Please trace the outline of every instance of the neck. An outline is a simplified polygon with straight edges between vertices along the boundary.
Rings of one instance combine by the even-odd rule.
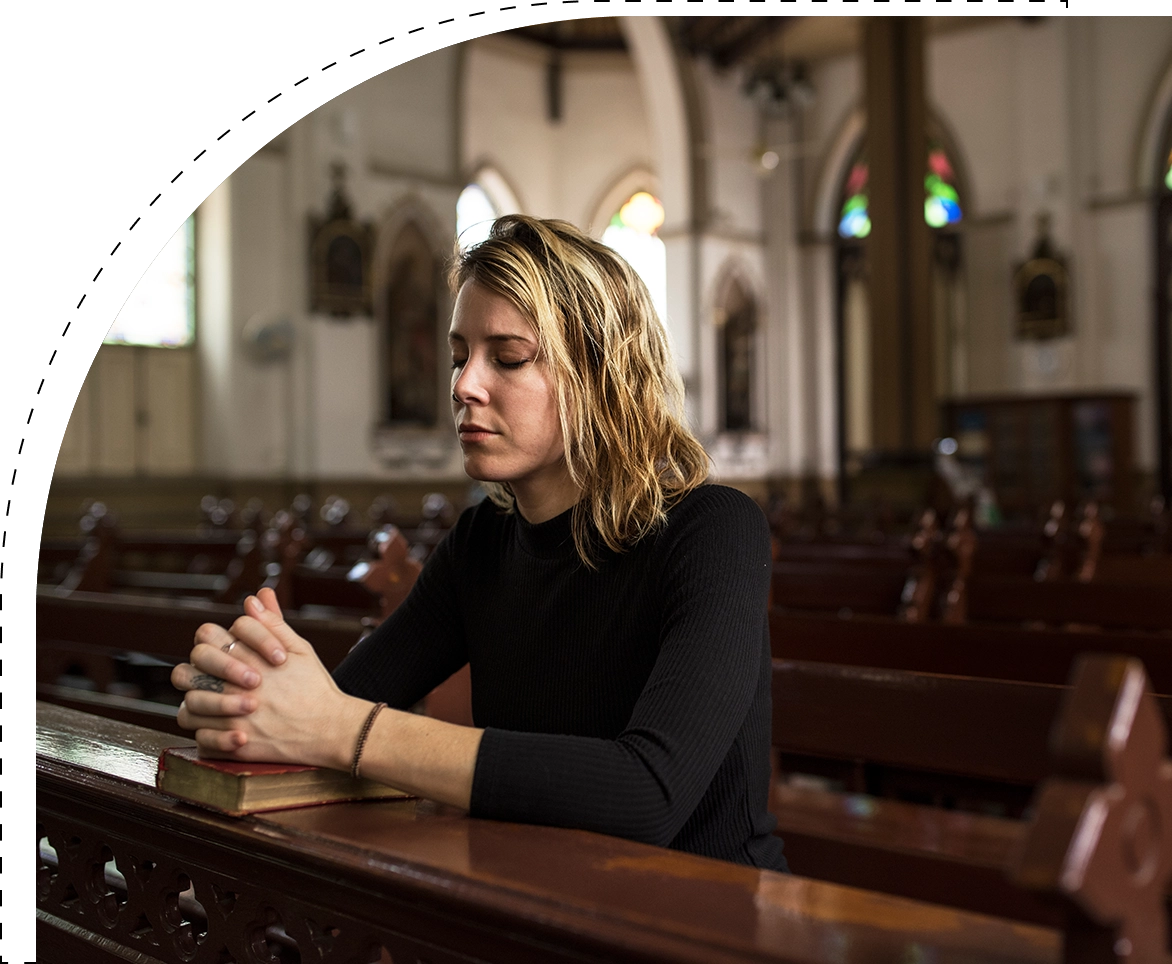
[[[551,478],[518,481],[511,484],[518,511],[528,523],[537,524],[547,521],[563,513],[579,501],[582,493],[578,486],[571,480],[568,470],[563,463],[558,473]]]

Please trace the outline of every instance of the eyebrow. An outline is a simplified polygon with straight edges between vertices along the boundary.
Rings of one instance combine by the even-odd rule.
[[[484,340],[492,343],[523,342],[531,344],[535,342],[531,336],[511,334],[498,334],[485,336]],[[448,337],[449,343],[454,343],[458,342],[466,344],[467,340],[460,334],[450,332]]]

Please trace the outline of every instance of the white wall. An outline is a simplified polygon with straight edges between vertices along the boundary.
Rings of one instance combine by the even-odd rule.
[[[1172,60],[1172,18],[1050,18],[1033,23],[1006,19],[930,37],[926,49],[929,104],[955,142],[957,166],[964,177],[963,272],[968,314],[967,384],[970,394],[1123,389],[1135,391],[1138,399],[1137,456],[1141,469],[1153,467],[1153,374],[1150,359],[1153,253],[1150,202],[1137,189],[1138,149],[1154,109],[1153,97]],[[1073,280],[1071,336],[1041,345],[1016,341],[1013,331],[1012,274],[1034,245],[1038,212],[1050,213],[1052,239],[1069,260]],[[823,61],[811,71],[818,99],[801,120],[813,162],[799,178],[807,228],[823,234],[828,226],[814,220],[818,186],[836,182],[842,171],[828,167],[835,136],[860,100],[860,57],[848,56]],[[833,299],[810,291],[804,297],[805,308],[819,333],[833,322]],[[804,403],[817,411],[822,398],[812,386],[803,396]],[[825,286],[810,264],[800,284]],[[795,332],[801,330],[800,319],[785,322]]]
[[[523,40],[491,36],[405,64],[327,103],[241,167],[200,209],[197,365],[201,452],[196,471],[237,476],[400,478],[460,475],[452,439],[380,435],[379,332],[372,319],[327,320],[308,313],[307,219],[328,204],[331,163],[347,165],[347,188],[358,216],[386,228],[408,205],[423,213],[442,256],[454,231],[455,201],[466,177],[488,162],[508,181],[526,213],[562,217],[586,228],[609,188],[635,168],[663,175],[647,93],[655,85],[626,53],[570,54],[563,58],[563,120],[548,119],[546,93],[548,52]],[[1139,145],[1157,108],[1152,101],[1172,62],[1172,18],[1049,18],[1035,24],[999,18],[928,39],[927,97],[951,138],[964,182],[963,273],[968,323],[965,382],[970,393],[1128,388],[1140,394],[1138,458],[1152,466],[1152,378],[1150,356],[1152,249],[1149,202],[1138,190]],[[691,136],[708,207],[667,231],[674,302],[670,318],[690,392],[689,409],[717,455],[718,472],[731,476],[831,476],[835,461],[834,210],[817,211],[818,190],[836,189],[861,101],[861,59],[840,54],[811,64],[814,104],[784,119],[759,118],[734,71],[718,72],[702,59],[684,65]],[[719,399],[712,309],[720,279],[733,269],[749,282],[761,310],[762,439],[738,446],[715,437]],[[1074,280],[1072,336],[1042,347],[1015,342],[1012,329],[1012,271],[1034,243],[1034,215],[1043,209],[1052,214],[1054,240],[1070,259]],[[289,318],[294,328],[293,352],[283,360],[259,364],[244,352],[241,331],[252,317]],[[62,450],[62,469],[84,472],[105,464],[96,435],[71,428]],[[92,426],[114,397],[90,385],[82,391],[76,423]],[[783,163],[766,177],[753,165],[753,153],[764,144],[780,151]],[[160,465],[178,465],[182,458],[159,452]]]

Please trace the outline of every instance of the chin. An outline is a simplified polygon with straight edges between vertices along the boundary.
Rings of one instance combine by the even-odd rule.
[[[492,459],[485,459],[473,455],[464,457],[463,469],[466,475],[475,481],[484,482],[507,483],[511,477],[511,473],[499,466],[492,466]]]

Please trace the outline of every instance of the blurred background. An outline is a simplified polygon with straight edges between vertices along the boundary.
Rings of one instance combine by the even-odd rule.
[[[1157,497],[1171,498],[1172,18],[605,18],[526,27],[439,51],[374,78],[318,109],[261,150],[216,190],[163,251],[118,318],[83,387],[60,453],[46,517],[46,538],[74,536],[96,502],[126,529],[238,528],[299,503],[314,524],[421,526],[439,515],[437,495],[456,511],[479,494],[464,475],[449,412],[446,338],[451,302],[443,271],[457,244],[476,243],[495,216],[514,211],[569,220],[623,252],[643,275],[667,323],[688,391],[688,416],[713,457],[716,478],[746,490],[773,513],[835,514],[845,524],[906,524],[919,508],[979,504],[981,526],[1041,519],[1056,500],[1096,503],[1107,515],[1144,517]]]

